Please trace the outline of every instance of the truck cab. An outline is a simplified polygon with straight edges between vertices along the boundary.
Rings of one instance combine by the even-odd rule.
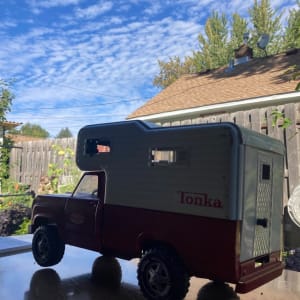
[[[34,232],[40,227],[46,228],[52,226],[64,242],[68,244],[100,252],[101,248],[101,227],[96,225],[102,223],[100,222],[103,211],[105,188],[105,171],[99,171],[95,172],[84,172],[79,182],[72,193],[62,194],[39,195],[35,198],[32,207],[32,224],[30,227],[30,232]],[[48,262],[40,262],[45,266],[52,265],[54,261]],[[57,257],[57,264],[62,257]],[[38,250],[42,251],[42,244],[38,244],[41,246]],[[37,252],[35,256],[38,259],[39,254]]]

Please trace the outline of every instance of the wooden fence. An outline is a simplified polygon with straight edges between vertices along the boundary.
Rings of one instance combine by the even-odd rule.
[[[192,119],[161,123],[162,126],[168,126],[230,121],[256,131],[276,138],[282,141],[286,147],[285,164],[284,197],[285,204],[296,186],[300,184],[300,147],[299,143],[300,103],[291,103],[283,105],[270,107],[259,108],[251,110],[200,117]],[[69,139],[47,140],[17,143],[11,154],[11,178],[23,183],[30,184],[33,190],[37,191],[41,176],[47,174],[49,163],[60,163],[60,158],[52,148],[52,144],[58,144],[65,148],[69,147],[75,150],[76,141],[73,137]],[[283,127],[283,120],[280,116],[280,113],[284,113],[285,118],[289,119],[291,123],[285,130]],[[69,178],[68,169],[66,171],[63,178]],[[273,112],[277,112],[279,117],[276,121]]]
[[[67,154],[63,154],[59,149],[71,149],[75,154],[76,138],[65,138],[63,139],[49,139],[33,141],[24,141],[15,144],[10,157],[10,178],[21,183],[30,185],[31,189],[38,192],[42,176],[48,176],[49,164],[55,164],[59,169],[63,169],[63,173],[60,177],[60,184],[72,183],[72,170],[76,168],[74,155]],[[67,160],[71,160],[71,165],[66,167],[63,163]],[[55,149],[54,145],[58,146]],[[69,157],[65,156],[69,155]]]

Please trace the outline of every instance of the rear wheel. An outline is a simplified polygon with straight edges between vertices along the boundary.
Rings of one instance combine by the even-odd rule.
[[[142,292],[147,299],[154,300],[180,300],[184,298],[189,288],[189,276],[179,259],[172,251],[162,247],[148,249],[142,257],[138,267],[138,280]]]
[[[54,265],[60,262],[64,254],[65,249],[65,245],[58,235],[57,229],[53,226],[40,226],[34,233],[32,244],[32,252],[35,259],[37,263],[41,266],[46,267]]]

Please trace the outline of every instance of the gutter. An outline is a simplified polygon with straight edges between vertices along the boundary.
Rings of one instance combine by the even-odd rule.
[[[300,102],[300,92],[293,92],[289,93],[268,96],[248,99],[243,100],[239,101],[233,101],[224,103],[208,105],[191,108],[187,109],[179,110],[148,115],[129,118],[131,120],[143,120],[156,121],[170,119],[174,119],[180,117],[198,117],[202,115],[206,115],[214,113],[224,113],[243,110],[275,105],[284,104],[292,102]]]

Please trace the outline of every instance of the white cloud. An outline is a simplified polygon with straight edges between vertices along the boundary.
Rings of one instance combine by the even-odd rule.
[[[175,21],[169,18],[156,22],[136,22],[125,27],[120,30],[109,30],[100,35],[96,35],[92,32],[86,31],[84,41],[73,43],[81,33],[76,33],[54,36],[51,31],[34,29],[26,35],[21,36],[13,42],[6,41],[11,49],[10,56],[14,61],[17,67],[14,71],[23,75],[23,79],[18,77],[17,87],[23,92],[18,93],[14,102],[19,109],[28,105],[29,107],[34,104],[41,107],[48,103],[55,105],[65,104],[67,100],[74,104],[74,99],[85,101],[98,101],[99,94],[108,95],[112,97],[100,97],[105,103],[105,99],[114,100],[145,98],[139,91],[139,85],[147,86],[149,97],[154,95],[156,88],[149,89],[153,77],[158,70],[157,59],[166,59],[170,56],[175,55],[185,56],[193,48],[199,28],[197,24],[189,22]],[[125,105],[126,115],[132,111],[132,106]],[[7,59],[6,70],[11,70],[10,59]],[[34,37],[38,38],[39,44],[33,44]],[[79,87],[83,90],[75,90],[67,87]],[[0,57],[7,57],[7,53],[0,53]],[[95,93],[85,92],[87,90]]]
[[[71,5],[75,5],[79,4],[82,0],[26,0],[26,2],[29,6],[31,8],[31,12],[34,14],[38,15],[44,11],[46,9],[58,7],[63,7]]]
[[[96,4],[83,9],[81,8],[77,8],[75,11],[77,17],[80,18],[88,19],[92,19],[107,12],[111,10],[113,6],[113,2],[109,1],[105,2],[102,3],[101,1]]]
[[[216,7],[228,12],[236,11],[239,6],[244,10],[241,0],[235,0],[230,7],[227,1],[195,0],[164,1],[138,1],[98,2],[85,8],[72,7],[67,15],[58,14],[59,18],[47,27],[43,25],[29,24],[27,29],[12,36],[2,34],[0,53],[0,78],[16,78],[15,91],[16,97],[13,102],[13,111],[8,116],[10,120],[24,122],[28,121],[40,124],[54,134],[67,125],[70,129],[75,130],[87,123],[98,123],[123,119],[135,109],[158,92],[157,88],[152,86],[152,80],[159,70],[157,60],[166,60],[175,55],[182,57],[189,55],[198,45],[197,35],[203,30],[204,21],[199,23],[199,14],[204,13],[209,14],[209,10]],[[45,9],[65,3],[75,5],[87,3],[82,1],[31,1],[32,7],[39,9]],[[129,5],[143,7],[140,19],[136,10],[131,11]],[[143,12],[146,8],[151,15],[157,11],[162,18],[152,18]],[[126,4],[127,12],[119,13],[119,8]],[[61,107],[65,109],[44,110],[43,107]],[[161,9],[170,10],[170,13],[161,14]],[[90,107],[77,107],[84,104],[91,104]],[[135,99],[140,101],[129,101]]]
[[[8,28],[11,27],[9,28],[15,27],[17,26],[17,22],[15,21],[9,20],[5,20],[7,21],[1,21],[0,25],[0,29],[4,28]]]
[[[27,2],[31,7],[38,8],[48,8],[61,6],[76,5],[80,3],[82,1],[80,0],[27,0]]]
[[[147,15],[154,15],[158,13],[162,10],[162,8],[161,4],[156,2],[152,2],[149,7],[144,10],[144,13]]]

